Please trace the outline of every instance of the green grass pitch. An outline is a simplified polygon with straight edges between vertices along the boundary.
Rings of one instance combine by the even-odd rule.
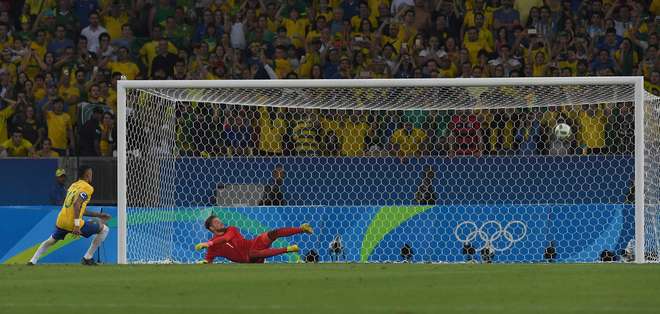
[[[660,265],[604,264],[526,265],[511,264],[503,265],[346,264],[289,264],[235,265],[153,265],[84,267],[76,265],[0,266],[0,313],[92,313],[97,314],[122,313],[393,313],[660,313]]]

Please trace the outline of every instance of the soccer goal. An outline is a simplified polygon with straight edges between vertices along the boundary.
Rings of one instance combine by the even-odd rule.
[[[203,258],[192,246],[209,238],[202,221],[212,213],[250,237],[276,227],[311,223],[316,229],[314,236],[298,236],[274,243],[276,247],[296,243],[302,248],[300,254],[277,257],[272,262],[362,262],[505,263],[621,261],[639,263],[657,261],[660,248],[660,101],[644,91],[642,77],[582,77],[572,78],[326,80],[182,81],[118,81],[118,263],[193,263]]]

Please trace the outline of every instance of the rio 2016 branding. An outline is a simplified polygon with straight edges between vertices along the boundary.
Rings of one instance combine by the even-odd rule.
[[[501,222],[494,220],[490,220],[486,221],[480,225],[470,220],[466,220],[458,224],[454,229],[454,236],[461,244],[472,244],[477,241],[482,244],[474,249],[478,251],[488,248],[495,252],[501,252],[510,249],[516,243],[524,239],[527,234],[527,225],[524,221],[516,220],[510,221],[503,227]]]

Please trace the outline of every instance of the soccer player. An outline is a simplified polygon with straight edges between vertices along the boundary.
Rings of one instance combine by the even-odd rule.
[[[105,239],[109,231],[109,227],[104,223],[112,217],[105,213],[90,212],[86,211],[87,205],[91,199],[94,189],[91,185],[93,173],[91,167],[83,165],[78,170],[78,181],[72,183],[67,192],[63,205],[57,218],[55,230],[51,236],[41,244],[27,265],[32,265],[36,264],[42,254],[60,240],[64,239],[67,233],[71,233],[77,236],[81,235],[87,238],[93,235],[96,235],[85,255],[82,257],[82,265],[96,265],[93,259],[93,254],[98,247]],[[83,221],[82,216],[100,218]]]
[[[298,245],[292,245],[285,248],[271,248],[272,243],[279,238],[302,233],[313,234],[313,229],[307,222],[299,227],[289,227],[277,229],[267,232],[262,233],[254,239],[245,239],[237,228],[232,226],[225,227],[222,221],[215,215],[212,215],[206,219],[205,224],[206,229],[213,233],[213,238],[209,241],[200,243],[195,246],[195,250],[207,249],[207,251],[204,263],[212,263],[216,257],[223,257],[235,263],[264,263],[265,258],[292,252],[299,252]]]

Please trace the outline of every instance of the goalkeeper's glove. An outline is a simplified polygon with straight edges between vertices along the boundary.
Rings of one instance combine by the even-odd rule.
[[[200,250],[205,249],[203,248],[208,248],[210,246],[210,242],[201,242],[203,243],[199,243],[195,245],[195,250],[199,251]]]

